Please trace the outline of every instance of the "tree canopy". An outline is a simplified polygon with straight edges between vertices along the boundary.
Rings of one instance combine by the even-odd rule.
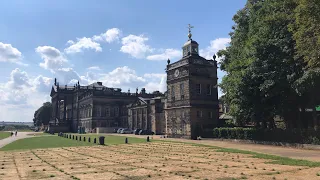
[[[314,108],[319,101],[314,97],[315,90],[319,84],[320,74],[318,69],[319,65],[320,41],[320,1],[314,0],[284,0],[280,1],[276,0],[249,0],[243,9],[239,10],[233,18],[235,24],[232,28],[230,46],[225,50],[218,51],[218,56],[222,57],[221,69],[227,72],[221,83],[222,90],[225,94],[225,100],[230,106],[230,113],[236,118],[238,123],[241,124],[252,122],[259,126],[273,128],[274,126],[273,117],[278,116],[283,118],[288,128],[293,127],[300,127],[302,123],[299,114],[300,110],[310,106]],[[315,120],[312,125],[317,126],[317,122]],[[314,99],[313,103],[309,100]],[[312,25],[307,21],[311,21]]]
[[[48,125],[51,118],[52,112],[52,104],[49,102],[45,102],[47,103],[43,103],[43,104],[39,109],[35,111],[34,115],[34,119],[33,119],[35,126]]]

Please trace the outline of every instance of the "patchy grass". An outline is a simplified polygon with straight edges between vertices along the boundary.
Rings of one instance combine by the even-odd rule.
[[[253,156],[251,157],[263,159],[267,159],[274,160],[268,163],[275,164],[285,165],[296,166],[301,166],[316,167],[320,167],[320,162],[314,162],[306,160],[301,160],[284,157],[272,155],[265,154],[248,151],[235,149],[227,148],[220,148],[216,151],[219,152],[226,152],[233,153],[248,154]]]
[[[28,149],[48,148],[64,147],[83,146],[89,146],[94,145],[93,143],[89,143],[77,141],[59,137],[57,136],[40,136],[42,137],[37,137],[22,139],[13,142],[1,148],[0,150],[3,151],[19,150]]]
[[[248,154],[255,158],[266,159],[272,160],[274,161],[268,163],[275,164],[285,165],[298,166],[319,167],[320,167],[320,162],[314,162],[312,161],[295,159],[284,157],[273,155],[271,155],[260,153],[249,151],[235,149],[229,148],[223,148],[215,146],[201,144],[189,142],[179,142],[180,143],[182,143],[191,145],[199,147],[206,147],[212,149],[218,149],[215,151],[220,152],[233,153]],[[167,140],[156,140],[159,141],[166,142],[179,143],[176,141],[168,140]]]
[[[10,135],[10,132],[0,132],[0,140],[5,138],[10,137],[11,133]]]
[[[54,175],[54,179],[93,179],[104,179],[109,176],[115,179],[211,179],[230,180],[251,179],[251,177],[255,179],[282,179],[286,178],[291,179],[297,178],[308,179],[313,179],[317,178],[316,174],[319,173],[319,168],[309,167],[304,168],[293,166],[285,166],[277,164],[264,164],[270,160],[254,158],[252,154],[244,154],[224,152],[217,152],[218,149],[213,149],[209,147],[198,147],[190,144],[166,142],[154,142],[150,143],[124,144],[101,146],[66,147],[50,149],[40,149],[25,151],[12,151],[0,152],[0,174],[3,173],[6,175],[0,175],[0,179],[9,179],[20,172],[21,179],[50,179],[50,175]],[[15,162],[19,162],[18,167],[25,167],[18,172]],[[233,161],[235,157],[241,158],[241,163]],[[64,139],[70,142],[78,142],[76,141],[60,137],[60,141]],[[304,172],[297,172],[298,168],[302,168]],[[250,165],[250,169],[245,168]],[[6,167],[2,171],[1,167]],[[43,138],[44,137],[33,137],[35,138]],[[268,170],[261,170],[264,168]]]

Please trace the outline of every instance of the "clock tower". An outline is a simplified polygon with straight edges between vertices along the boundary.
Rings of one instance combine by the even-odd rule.
[[[166,132],[169,137],[181,137],[195,139],[199,136],[204,136],[205,131],[207,130],[211,132],[218,122],[218,102],[217,79],[217,67],[216,56],[214,55],[212,60],[207,60],[199,55],[199,45],[196,41],[192,40],[191,28],[194,27],[189,25],[188,41],[182,47],[183,52],[182,57],[179,61],[170,64],[170,60],[168,60],[168,64],[166,69],[167,77],[167,100],[165,112],[166,120]]]

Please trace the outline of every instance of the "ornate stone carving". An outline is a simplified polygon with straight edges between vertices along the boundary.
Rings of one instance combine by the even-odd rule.
[[[182,60],[172,64],[169,66],[168,70],[171,70],[177,68],[181,66],[186,65],[188,64],[188,60],[186,59],[184,60]]]

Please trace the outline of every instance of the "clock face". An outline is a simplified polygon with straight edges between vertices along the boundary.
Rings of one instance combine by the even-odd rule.
[[[180,72],[179,72],[178,68],[176,71],[175,69],[174,76],[177,77],[178,77]]]

